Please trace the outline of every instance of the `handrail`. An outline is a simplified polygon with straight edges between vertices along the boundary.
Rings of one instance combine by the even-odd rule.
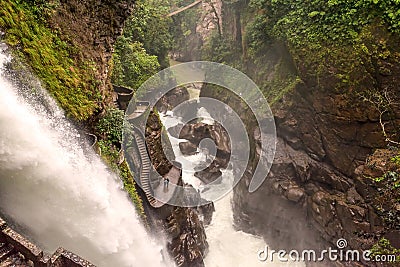
[[[155,171],[150,158],[150,154],[147,148],[146,143],[145,134],[140,131],[135,125],[131,123],[133,136],[136,142],[136,146],[138,150],[141,163],[139,178],[140,184],[149,202],[154,208],[158,208],[162,206],[176,193],[175,191],[176,187],[174,187],[174,191],[171,195],[171,192],[166,194],[158,184],[154,189],[151,180],[152,176],[152,171]],[[127,121],[140,121],[143,119],[141,118],[148,110],[149,106],[149,102],[140,101],[136,101],[135,104],[136,109],[131,113],[127,114]],[[174,177],[169,177],[172,182],[177,185],[182,175],[182,170],[180,162],[174,162],[175,168],[181,169],[179,177],[173,176]],[[164,178],[172,174],[168,173],[164,175]],[[169,172],[173,173],[173,167]]]
[[[144,139],[141,133],[140,135],[135,129],[134,132],[133,132],[140,155],[142,166],[141,165],[140,176],[141,186],[145,193],[145,194],[149,201],[152,206],[158,206],[157,204],[157,200],[154,198],[152,194],[150,181],[151,167],[152,165],[148,157],[148,154]]]

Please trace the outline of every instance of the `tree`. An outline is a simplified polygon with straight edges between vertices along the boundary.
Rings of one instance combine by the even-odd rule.
[[[168,53],[172,46],[172,37],[169,30],[171,19],[166,17],[170,9],[168,2],[164,0],[137,0],[133,14],[127,21],[124,30],[124,37],[130,40],[130,42],[138,42],[142,43],[145,50],[152,55],[156,55],[160,64],[161,68],[165,68],[169,66],[168,57]]]
[[[115,47],[115,52],[113,56],[113,62],[114,66],[111,78],[114,84],[131,88],[135,90],[139,88],[146,80],[159,71],[160,65],[157,60],[157,56],[149,55],[143,47],[142,43],[136,42],[131,43],[129,38],[121,37],[117,41]]]

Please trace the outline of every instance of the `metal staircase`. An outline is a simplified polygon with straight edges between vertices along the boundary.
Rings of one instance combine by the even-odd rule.
[[[155,207],[158,206],[158,201],[153,197],[151,185],[150,183],[151,167],[152,166],[148,155],[147,150],[145,143],[144,137],[139,133],[135,130],[134,135],[136,142],[140,155],[142,166],[141,165],[140,176],[141,186],[145,193],[151,205]]]

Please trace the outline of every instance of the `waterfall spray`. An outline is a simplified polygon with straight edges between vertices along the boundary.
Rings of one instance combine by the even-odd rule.
[[[99,266],[161,266],[160,246],[151,241],[139,220],[134,208],[123,190],[118,177],[110,172],[94,151],[84,149],[78,133],[68,121],[52,99],[43,92],[21,93],[19,88],[11,83],[5,76],[4,64],[9,60],[3,51],[0,55],[0,204],[0,211],[19,227],[29,237],[47,251],[53,251],[60,245],[78,254]],[[37,101],[38,97],[28,97],[39,94],[41,101]]]

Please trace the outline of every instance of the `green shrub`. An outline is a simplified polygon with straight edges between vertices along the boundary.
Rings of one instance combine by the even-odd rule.
[[[377,257],[375,256],[380,255],[394,255],[397,257],[396,258],[395,262],[400,262],[400,249],[397,249],[391,245],[390,241],[385,238],[381,238],[371,249],[371,258]],[[390,266],[390,264],[393,264],[393,266],[397,266],[396,263],[389,263],[388,261],[388,266]]]
[[[114,144],[120,144],[122,141],[122,133],[124,116],[124,112],[121,110],[115,108],[111,108],[106,111],[106,112],[105,116],[101,118],[96,126],[96,129],[99,134],[104,138]]]
[[[119,154],[117,149],[110,141],[106,140],[99,140],[97,143],[100,153],[103,159],[105,159],[109,164],[115,172],[117,170],[117,166],[116,165],[114,166],[118,161],[119,157]]]
[[[136,183],[129,169],[128,165],[125,160],[119,167],[119,170],[120,176],[123,181],[125,191],[127,192],[130,198],[134,204],[137,210],[137,211],[145,223],[146,221],[146,217],[143,206],[143,202],[139,195],[138,194],[136,188]]]
[[[391,228],[400,230],[400,212],[397,207],[400,203],[400,176],[398,172],[394,171],[389,171],[380,177],[372,178],[375,183],[378,194],[375,196],[374,203],[374,207],[376,210],[378,215],[382,217],[387,226],[391,227]]]
[[[392,162],[399,166],[400,166],[400,155],[397,155],[393,157],[389,160]]]
[[[359,0],[351,2],[344,0],[331,0],[327,1],[315,0],[308,1],[294,0],[250,0],[250,6],[258,10],[262,10],[254,21],[258,25],[265,25],[264,29],[256,26],[252,27],[261,31],[258,35],[263,36],[263,31],[266,31],[273,35],[281,37],[287,40],[292,44],[296,46],[300,46],[305,42],[311,42],[324,43],[351,42],[356,39],[364,26],[369,24],[376,19],[382,19],[387,25],[388,29],[396,33],[400,33],[400,6],[398,0]]]
[[[165,68],[169,66],[168,58],[168,54],[173,44],[170,32],[170,26],[171,18],[164,16],[169,12],[170,6],[169,1],[161,0],[136,0],[133,14],[126,22],[123,36],[128,39],[130,43],[137,42],[143,44],[143,48],[147,51],[148,54],[157,56],[157,58],[161,68]]]
[[[114,84],[131,88],[135,90],[139,88],[142,84],[159,70],[160,66],[156,58],[158,57],[147,54],[141,43],[136,42],[130,43],[130,40],[124,37],[119,37],[115,46],[115,52],[113,56],[113,64],[112,81]]]

